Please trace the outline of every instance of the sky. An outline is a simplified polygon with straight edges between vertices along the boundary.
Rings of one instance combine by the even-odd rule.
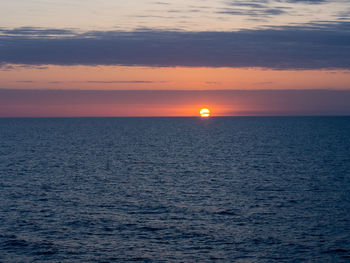
[[[137,0],[124,1],[110,0],[1,0],[0,8],[0,117],[89,116],[198,116],[199,108],[210,107],[213,116],[272,115],[350,115],[350,8],[350,2],[346,0],[187,0],[159,1]]]

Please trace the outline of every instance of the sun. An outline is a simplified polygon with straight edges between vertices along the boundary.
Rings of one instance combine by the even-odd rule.
[[[209,109],[207,108],[202,108],[200,111],[200,116],[204,118],[210,117],[211,113]]]

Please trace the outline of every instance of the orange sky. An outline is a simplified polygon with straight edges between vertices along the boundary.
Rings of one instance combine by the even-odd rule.
[[[262,89],[350,89],[350,70],[278,70],[255,68],[232,68],[178,67],[140,67],[136,66],[132,67],[124,66],[55,66],[51,65],[38,67],[34,66],[17,66],[13,65],[14,69],[8,71],[0,69],[1,88],[28,89],[70,89],[115,90],[125,89],[130,90],[138,90],[142,89],[155,90],[196,90],[241,89],[253,90]]]
[[[348,98],[350,91],[350,34],[349,3],[343,0],[325,1],[270,0],[266,1],[224,1],[220,0],[204,1],[193,0],[157,1],[140,0],[126,1],[105,0],[101,1],[88,0],[82,1],[61,0],[43,1],[28,0],[24,1],[2,0],[0,13],[0,116],[197,116],[201,107],[211,107],[214,116],[245,115],[295,115],[350,114],[350,104]],[[174,93],[174,91],[187,91],[187,93]]]

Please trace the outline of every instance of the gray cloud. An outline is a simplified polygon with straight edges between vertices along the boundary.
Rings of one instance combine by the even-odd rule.
[[[245,16],[249,19],[254,19],[255,21],[258,17],[261,20],[268,17],[285,14],[289,8],[285,7],[275,7],[271,6],[270,2],[265,0],[253,0],[248,2],[240,0],[230,1],[226,3],[228,7],[220,9],[215,13],[219,14],[236,15],[241,16]]]
[[[279,0],[278,2],[296,3],[312,4],[320,4],[325,3],[330,1],[328,0]]]
[[[154,4],[159,5],[170,5],[170,3],[168,2],[154,2]]]
[[[21,28],[12,30],[6,29],[0,29],[0,66],[5,67],[9,64],[40,65],[50,64],[63,65],[128,65],[153,66],[228,67],[257,67],[281,69],[308,69],[337,68],[350,69],[350,21],[341,23],[327,23],[296,26],[275,27],[257,30],[242,30],[235,32],[195,32],[161,31],[148,30],[128,32],[116,31],[91,31],[84,33],[75,33],[69,36],[65,30],[59,31],[48,29]],[[52,37],[53,32],[56,36]]]
[[[232,0],[230,1],[224,1],[227,7],[217,11],[216,13],[219,14],[233,15],[244,16],[250,20],[256,20],[260,18],[259,20],[263,20],[270,17],[279,15],[288,14],[288,10],[292,10],[291,6],[288,7],[284,6],[276,6],[280,3],[300,4],[309,5],[316,5],[323,4],[331,1],[328,0],[269,0],[253,0],[249,1],[241,0]],[[345,3],[343,0],[334,0],[333,2]]]
[[[269,17],[275,15],[280,15],[286,13],[282,8],[260,8],[260,7],[256,9],[247,9],[227,8],[216,12],[217,14],[221,14],[236,15],[252,17],[257,18],[264,18]]]
[[[22,35],[31,36],[43,36],[47,37],[52,36],[72,36],[76,34],[76,32],[72,30],[68,29],[47,29],[43,28],[39,29],[34,27],[24,27],[12,29],[7,29],[2,27],[2,29],[0,26],[0,37],[1,35],[14,36]]]

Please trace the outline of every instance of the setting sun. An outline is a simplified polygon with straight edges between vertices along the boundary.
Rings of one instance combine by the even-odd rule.
[[[200,116],[203,117],[210,117],[211,113],[209,109],[205,108],[202,108],[200,111]]]

